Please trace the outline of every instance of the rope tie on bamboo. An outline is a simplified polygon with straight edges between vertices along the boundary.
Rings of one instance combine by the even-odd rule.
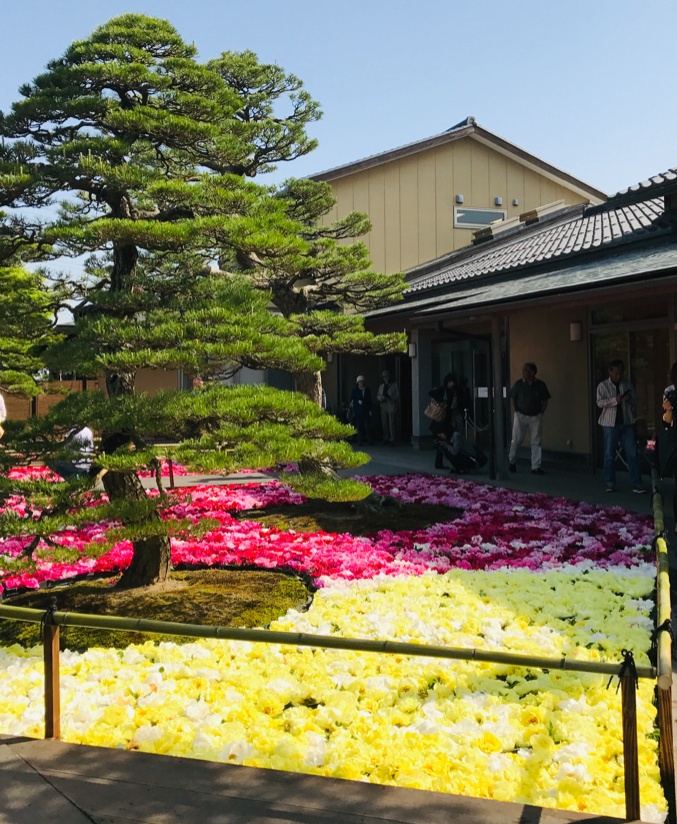
[[[654,629],[651,636],[651,649],[653,650],[657,649],[659,636],[661,632],[667,632],[671,639],[674,640],[674,634],[671,625],[671,619],[666,619],[662,624]]]
[[[50,603],[42,617],[40,624],[40,636],[43,636],[45,625],[54,625],[54,614],[57,610],[57,599],[53,595],[50,600]]]
[[[629,674],[635,682],[635,687],[637,690],[639,685],[637,672],[633,654],[630,650],[622,649],[623,661],[617,676],[619,680],[616,691],[619,691],[622,679]],[[614,675],[612,675],[607,685],[607,690],[611,685]]]

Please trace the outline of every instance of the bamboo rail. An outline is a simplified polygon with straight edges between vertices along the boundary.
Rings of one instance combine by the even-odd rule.
[[[669,821],[673,824],[677,823],[677,811],[675,807],[675,775],[672,697],[672,666],[671,603],[668,547],[665,538],[666,533],[664,521],[663,503],[658,473],[655,467],[652,471],[652,504],[654,521],[657,575],[656,592],[656,623],[658,635],[656,642],[657,686],[656,694],[659,734],[659,764],[662,785],[669,803]]]
[[[428,657],[511,665],[529,668],[576,671],[614,676],[618,675],[622,664],[586,661],[566,657],[552,658],[483,651],[476,648],[453,648],[402,642],[347,638],[332,636],[266,630],[208,626],[141,619],[53,611],[48,619],[55,625],[119,631],[130,631],[191,637],[255,642],[286,645],[406,655],[416,657]],[[37,623],[43,622],[45,613],[41,610],[0,604],[0,618]],[[638,677],[656,679],[656,669],[651,666],[636,667]]]

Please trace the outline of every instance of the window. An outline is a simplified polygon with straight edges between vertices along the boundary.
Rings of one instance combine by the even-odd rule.
[[[457,228],[467,228],[471,229],[484,228],[494,222],[500,220],[504,220],[507,216],[507,211],[498,209],[488,209],[468,208],[461,206],[454,208],[454,226]]]

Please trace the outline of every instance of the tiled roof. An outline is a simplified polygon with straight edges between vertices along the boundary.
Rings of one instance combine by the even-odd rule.
[[[611,200],[618,198],[629,196],[638,196],[645,200],[647,196],[654,197],[659,194],[663,194],[665,189],[669,189],[673,192],[677,187],[677,169],[671,168],[665,172],[657,175],[647,180],[626,188],[618,192]]]
[[[607,202],[591,208],[595,211],[614,209],[626,204],[643,202],[651,198],[657,198],[669,194],[677,193],[677,168],[671,168],[646,180],[621,190],[616,194],[608,199]]]
[[[545,222],[530,226],[523,226],[515,232],[500,236],[480,246],[466,248],[433,262],[428,263],[409,273],[408,294],[435,289],[487,275],[505,273],[540,264],[546,264],[586,252],[608,248],[642,239],[667,227],[662,199],[653,199],[604,211],[597,208],[567,207],[558,214],[550,216]]]
[[[674,243],[655,247],[639,248],[622,255],[613,255],[600,259],[589,260],[584,257],[567,263],[546,272],[526,273],[523,277],[493,280],[474,285],[470,281],[465,288],[456,289],[444,299],[422,301],[416,312],[419,317],[442,312],[472,310],[476,311],[481,307],[534,298],[561,297],[564,293],[623,284],[642,276],[648,271],[661,276],[673,273],[677,264],[677,247]]]
[[[646,246],[642,245],[620,253],[590,259],[584,255],[573,259],[566,258],[552,268],[527,270],[518,277],[505,277],[470,280],[456,283],[447,292],[418,293],[405,302],[389,307],[371,311],[369,317],[404,315],[421,318],[457,312],[463,314],[472,311],[474,315],[480,310],[507,303],[561,297],[566,293],[574,293],[628,283],[644,276],[646,272],[652,272],[653,276],[671,276],[677,269],[677,243],[665,243]]]

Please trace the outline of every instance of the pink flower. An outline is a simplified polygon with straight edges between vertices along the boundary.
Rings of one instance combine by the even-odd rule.
[[[594,563],[599,569],[617,565],[630,568],[644,561],[653,536],[651,520],[617,508],[607,509],[559,498],[513,492],[465,480],[423,475],[408,475],[397,477],[376,476],[368,479],[375,491],[408,502],[439,503],[462,511],[456,516],[450,511],[450,520],[423,529],[395,532],[386,529],[364,537],[323,532],[301,533],[263,526],[253,521],[238,521],[230,513],[304,501],[303,497],[278,482],[235,484],[176,489],[161,512],[164,519],[215,520],[220,525],[200,539],[172,538],[172,564],[179,566],[217,566],[242,565],[299,571],[309,575],[318,586],[330,578],[369,578],[379,574],[422,574],[428,570],[443,572],[449,569],[554,568],[562,564]],[[92,523],[79,529],[68,529],[51,536],[55,542],[79,552],[81,559],[74,563],[56,562],[48,545],[41,543],[35,561],[22,572],[3,571],[2,556],[17,559],[27,539],[10,538],[0,541],[0,580],[5,588],[39,586],[41,581],[72,577],[86,572],[118,573],[131,562],[132,545],[123,541],[99,557],[91,550],[113,524],[97,522],[95,509],[104,499],[91,497],[87,505],[92,509]],[[10,499],[5,505],[22,517],[28,517],[23,499]]]

